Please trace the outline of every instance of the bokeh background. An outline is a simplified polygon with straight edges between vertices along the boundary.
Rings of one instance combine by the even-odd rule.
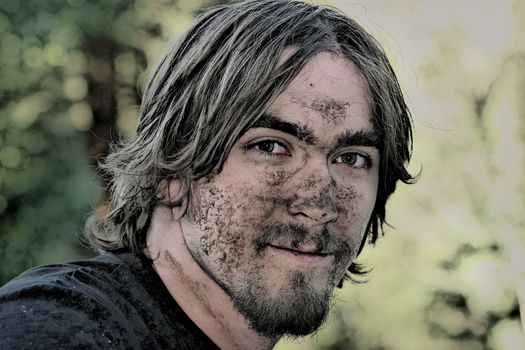
[[[333,312],[326,326],[312,337],[279,342],[278,349],[378,349],[406,350],[414,349],[505,350],[525,349],[525,209],[525,40],[525,0],[478,1],[470,0],[372,0],[352,1],[321,1],[340,8],[368,29],[383,44],[393,64],[412,109],[415,128],[415,143],[412,172],[423,171],[417,185],[400,187],[389,203],[387,215],[392,226],[374,247],[368,247],[359,260],[374,268],[365,284],[347,284],[337,294]],[[0,13],[0,284],[31,266],[94,256],[82,241],[81,234],[87,214],[105,202],[104,181],[97,174],[96,163],[107,154],[109,143],[130,138],[136,126],[141,95],[150,71],[168,45],[191,23],[196,10],[222,1],[191,0],[1,0]]]

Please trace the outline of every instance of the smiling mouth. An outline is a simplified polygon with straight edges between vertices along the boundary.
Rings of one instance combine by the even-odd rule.
[[[275,246],[270,244],[268,247],[273,254],[286,259],[293,263],[303,265],[318,265],[327,263],[329,259],[333,254],[322,252],[318,252],[314,249],[299,248],[297,249],[279,246]]]
[[[316,251],[318,250],[314,249],[310,248],[311,249],[305,248],[297,248],[297,249],[279,246],[274,246],[276,245],[269,244],[269,246],[278,249],[280,249],[288,251],[292,253],[296,253],[302,255],[323,256],[331,255],[328,253],[322,253]]]

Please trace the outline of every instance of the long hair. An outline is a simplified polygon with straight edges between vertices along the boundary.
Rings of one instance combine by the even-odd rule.
[[[411,119],[396,77],[382,49],[375,39],[354,21],[335,9],[289,0],[253,0],[213,8],[200,15],[195,22],[168,51],[154,72],[144,94],[136,135],[127,143],[116,147],[101,166],[108,175],[110,182],[110,210],[102,221],[94,214],[86,225],[86,237],[93,247],[106,251],[124,247],[141,254],[146,246],[146,237],[153,208],[161,202],[187,209],[191,182],[221,169],[235,141],[258,119],[298,73],[310,58],[323,51],[344,57],[355,64],[368,82],[372,106],[374,128],[380,135],[380,147],[379,183],[376,202],[361,249],[367,240],[374,244],[385,223],[385,205],[397,182],[412,183],[414,179],[405,168],[411,155],[412,141]],[[159,184],[174,177],[181,182],[181,197],[175,201],[159,196]],[[285,48],[294,47],[293,54],[282,63],[277,64]],[[363,267],[355,263],[350,266],[348,276],[363,273]]]

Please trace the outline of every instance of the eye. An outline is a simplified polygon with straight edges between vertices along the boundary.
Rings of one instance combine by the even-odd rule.
[[[339,163],[348,165],[354,168],[361,169],[369,169],[372,165],[372,161],[370,156],[363,154],[355,152],[349,152],[338,156],[334,159],[334,163]]]
[[[267,139],[259,141],[247,145],[247,149],[251,150],[252,149],[263,153],[268,155],[275,156],[282,155],[289,156],[290,153],[287,147],[280,142],[270,139]]]

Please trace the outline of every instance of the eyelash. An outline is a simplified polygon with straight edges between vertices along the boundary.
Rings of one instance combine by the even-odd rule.
[[[263,139],[261,140],[257,140],[257,141],[246,145],[246,149],[249,150],[254,150],[266,156],[276,157],[285,156],[290,156],[290,154],[289,147],[282,142],[272,139]],[[285,149],[287,153],[277,153],[266,151],[259,149],[255,147],[260,146],[265,143],[269,143],[277,145]]]
[[[359,169],[369,169],[373,166],[373,162],[372,157],[367,154],[365,154],[358,152],[349,152],[341,154],[334,158],[334,163],[338,158],[343,157],[349,155],[354,155],[363,158],[364,162],[365,162],[364,166],[360,167],[356,167],[353,165],[348,164],[343,162],[336,162],[336,164],[345,164],[351,167]]]

